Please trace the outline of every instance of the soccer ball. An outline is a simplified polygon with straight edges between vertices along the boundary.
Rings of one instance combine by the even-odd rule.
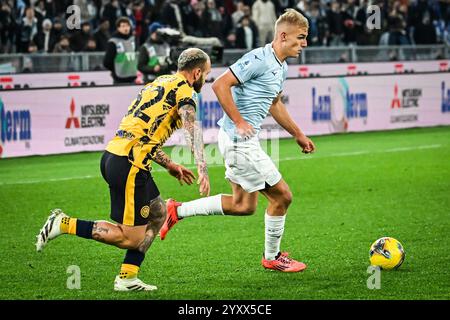
[[[371,246],[369,256],[370,254],[370,262],[372,266],[377,266],[384,270],[388,270],[395,269],[399,268],[402,264],[405,257],[405,253],[403,247],[399,241],[393,238],[389,237],[384,237],[375,241]]]

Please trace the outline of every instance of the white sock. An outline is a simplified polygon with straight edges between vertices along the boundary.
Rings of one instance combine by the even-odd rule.
[[[282,236],[284,232],[285,216],[272,216],[268,215],[266,210],[265,219],[265,250],[264,255],[265,259],[270,260],[275,260],[276,256],[280,251],[280,245]]]
[[[221,199],[222,195],[219,194],[211,197],[202,198],[188,202],[182,203],[182,205],[177,208],[177,214],[179,218],[183,218],[192,216],[203,215],[223,215],[223,212]]]

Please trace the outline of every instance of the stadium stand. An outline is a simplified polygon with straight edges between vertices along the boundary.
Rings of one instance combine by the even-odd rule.
[[[221,41],[225,49],[249,50],[270,41],[273,30],[273,22],[286,8],[291,7],[303,13],[309,19],[310,27],[308,41],[309,47],[371,46],[386,45],[396,46],[409,45],[425,45],[448,44],[450,40],[450,2],[443,0],[344,0],[340,1],[320,0],[305,1],[287,0],[247,0],[243,1],[227,0],[120,0],[0,0],[0,53],[6,54],[17,53],[68,53],[104,51],[106,43],[115,31],[115,21],[122,16],[126,16],[132,21],[137,50],[149,36],[149,26],[155,21],[177,30],[186,36],[203,37],[216,37]],[[380,29],[369,30],[366,26],[369,5],[376,5],[380,10]],[[66,9],[72,5],[79,6],[81,14],[81,27],[71,30],[67,27],[67,21],[73,12]],[[345,62],[352,59],[344,52],[338,56]],[[395,61],[401,58],[394,53],[386,58]]]

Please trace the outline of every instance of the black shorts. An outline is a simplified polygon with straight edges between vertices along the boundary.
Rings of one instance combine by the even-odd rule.
[[[161,195],[149,171],[142,170],[131,164],[128,160],[128,156],[118,156],[105,150],[101,160],[101,172],[103,177],[108,184],[110,189],[111,209],[111,219],[121,224],[129,226],[138,226],[148,224],[149,220],[150,206],[150,201]]]

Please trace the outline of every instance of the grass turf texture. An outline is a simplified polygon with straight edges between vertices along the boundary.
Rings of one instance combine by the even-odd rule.
[[[267,202],[261,195],[256,214],[246,217],[196,217],[183,220],[172,229],[165,241],[155,240],[141,268],[140,278],[159,287],[156,292],[116,293],[111,289],[124,255],[124,250],[72,236],[62,236],[52,241],[41,254],[34,251],[35,236],[45,220],[50,209],[58,207],[70,214],[83,219],[109,219],[109,191],[99,172],[100,153],[90,153],[0,160],[1,261],[0,299],[450,299],[450,283],[448,246],[450,238],[450,127],[314,137],[318,152],[313,155],[302,155],[292,139],[280,141],[280,170],[291,188],[294,198],[288,214],[282,248],[309,266],[304,273],[288,274],[264,270],[260,264],[264,241],[264,212]],[[381,290],[368,290],[367,285],[368,252],[371,243],[382,236],[396,237],[406,249],[406,259],[400,270],[381,273]],[[153,174],[163,197],[186,201],[198,197],[198,186],[180,187],[175,179],[157,169]],[[222,166],[210,166],[212,194],[230,192]],[[78,264],[81,271],[81,290],[66,289],[67,267]]]

